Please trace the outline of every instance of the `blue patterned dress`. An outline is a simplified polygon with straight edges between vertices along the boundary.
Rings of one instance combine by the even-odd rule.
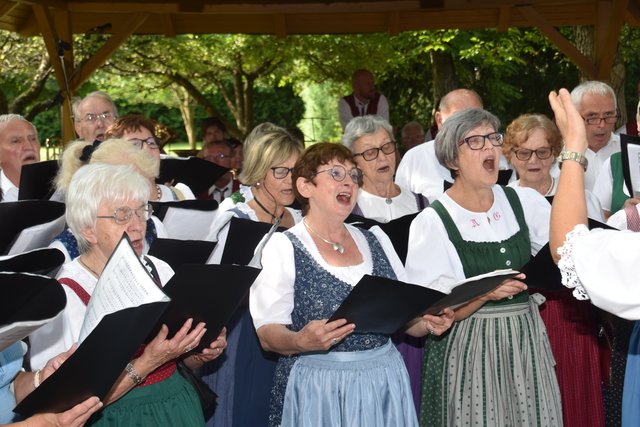
[[[276,368],[271,404],[270,425],[295,426],[341,425],[392,426],[416,426],[417,422],[407,371],[400,355],[387,336],[376,334],[352,334],[332,348],[329,352],[306,354],[280,358]],[[294,308],[291,314],[292,324],[287,327],[294,331],[299,331],[311,320],[329,318],[353,288],[350,284],[340,280],[323,268],[313,257],[301,241],[292,233],[284,232],[293,244],[295,263]],[[376,237],[368,231],[362,231],[370,248],[373,264],[373,275],[391,278],[397,278],[388,259]]]

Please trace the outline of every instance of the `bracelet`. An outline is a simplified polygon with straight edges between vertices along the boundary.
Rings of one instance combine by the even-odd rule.
[[[40,386],[41,381],[40,379],[41,371],[39,368],[35,373],[33,379],[33,381],[34,389]]]
[[[568,160],[574,161],[580,164],[586,172],[588,164],[588,161],[584,154],[578,152],[572,151],[562,151],[559,157],[561,162]]]
[[[136,386],[141,384],[144,382],[144,378],[139,375],[135,370],[131,362],[130,362],[126,365],[125,370],[128,376]]]

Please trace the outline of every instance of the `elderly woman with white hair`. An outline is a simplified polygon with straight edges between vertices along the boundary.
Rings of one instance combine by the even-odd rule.
[[[66,219],[71,231],[78,241],[81,255],[61,268],[57,278],[64,286],[67,298],[67,306],[55,320],[30,336],[32,366],[38,368],[48,359],[73,345],[78,339],[88,303],[109,258],[123,234],[127,234],[136,253],[162,285],[174,274],[168,264],[151,256],[141,257],[147,221],[153,210],[148,202],[150,190],[150,182],[129,166],[97,164],[82,167],[73,176],[66,192]],[[204,424],[198,396],[191,385],[176,371],[176,359],[183,356],[186,350],[197,346],[205,331],[205,324],[193,325],[190,318],[173,337],[169,338],[167,325],[163,325],[157,335],[145,346],[141,346],[105,399],[106,408],[93,419],[96,425],[143,425],[147,424],[200,426]],[[226,343],[223,335],[205,349],[184,359],[186,366],[196,370],[205,362],[219,356]]]
[[[424,209],[429,203],[425,197],[413,193],[395,183],[394,178],[398,159],[397,147],[392,128],[388,121],[379,116],[369,115],[353,118],[346,126],[341,143],[352,151],[356,165],[363,173],[363,180],[358,192],[357,202],[352,213],[381,222],[386,222]]]
[[[455,325],[442,338],[429,338],[426,348],[421,416],[421,425],[561,426],[563,422],[559,390],[549,343],[537,306],[542,301],[527,293],[522,274],[504,282],[494,290],[455,309]],[[457,113],[448,118],[436,137],[435,148],[438,161],[454,173],[455,181],[452,187],[415,218],[410,229],[406,269],[409,281],[445,291],[459,280],[500,269],[519,269],[547,242],[550,207],[547,201],[533,189],[521,187],[513,188],[496,185],[503,137],[498,131],[500,123],[494,115],[482,109],[469,109]]]

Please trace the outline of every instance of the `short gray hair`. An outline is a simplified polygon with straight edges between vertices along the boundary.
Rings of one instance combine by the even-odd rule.
[[[617,108],[617,99],[614,90],[606,83],[599,81],[585,81],[574,88],[571,92],[571,100],[576,108],[580,109],[582,100],[586,94],[599,95],[603,96],[608,95],[613,99],[615,107]]]
[[[37,136],[37,130],[35,126],[23,116],[18,114],[13,114],[9,113],[11,114],[4,114],[0,115],[0,127],[5,124],[10,122],[14,120],[19,120],[29,124],[34,130],[36,134],[36,138]]]
[[[453,114],[443,123],[442,127],[437,133],[435,141],[435,151],[437,159],[441,164],[449,169],[454,177],[454,172],[450,167],[458,164],[459,143],[465,136],[469,132],[480,125],[487,124],[493,127],[495,131],[499,131],[500,121],[496,116],[486,110],[477,108],[473,108],[460,111]]]
[[[66,210],[65,217],[71,233],[77,238],[79,251],[85,254],[91,247],[82,234],[82,231],[88,228],[95,230],[96,220],[100,203],[104,201],[111,203],[138,201],[142,204],[148,202],[151,189],[150,181],[135,171],[133,167],[126,165],[112,165],[101,163],[82,166],[74,175],[70,182],[68,190],[65,195]]]
[[[377,115],[366,115],[364,116],[358,116],[349,121],[349,122],[345,128],[342,138],[342,143],[353,152],[353,145],[360,137],[372,134],[376,132],[380,129],[385,129],[392,141],[395,142],[395,140],[392,127],[388,121],[382,117]]]
[[[117,117],[118,115],[117,108],[113,100],[109,95],[109,94],[103,91],[95,91],[88,94],[83,98],[78,97],[73,99],[72,104],[72,110],[74,121],[80,121],[79,112],[80,107],[84,101],[90,98],[99,98],[110,103],[112,106],[114,116]]]

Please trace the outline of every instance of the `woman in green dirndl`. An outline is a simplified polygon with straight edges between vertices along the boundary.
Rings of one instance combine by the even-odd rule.
[[[425,357],[420,424],[426,426],[561,426],[562,422],[560,396],[548,339],[537,306],[545,300],[541,295],[528,295],[526,285],[520,280],[512,279],[504,282],[493,291],[458,308],[455,313],[455,324],[448,333],[428,340]],[[455,180],[453,186],[438,200],[416,217],[411,226],[406,267],[410,281],[448,292],[452,284],[462,279],[500,269],[520,269],[548,240],[550,207],[546,200],[531,188],[508,188],[497,185],[499,159],[503,136],[498,132],[499,120],[492,114],[481,109],[469,109],[455,114],[445,122],[436,139],[436,154],[440,162],[451,170]]]

